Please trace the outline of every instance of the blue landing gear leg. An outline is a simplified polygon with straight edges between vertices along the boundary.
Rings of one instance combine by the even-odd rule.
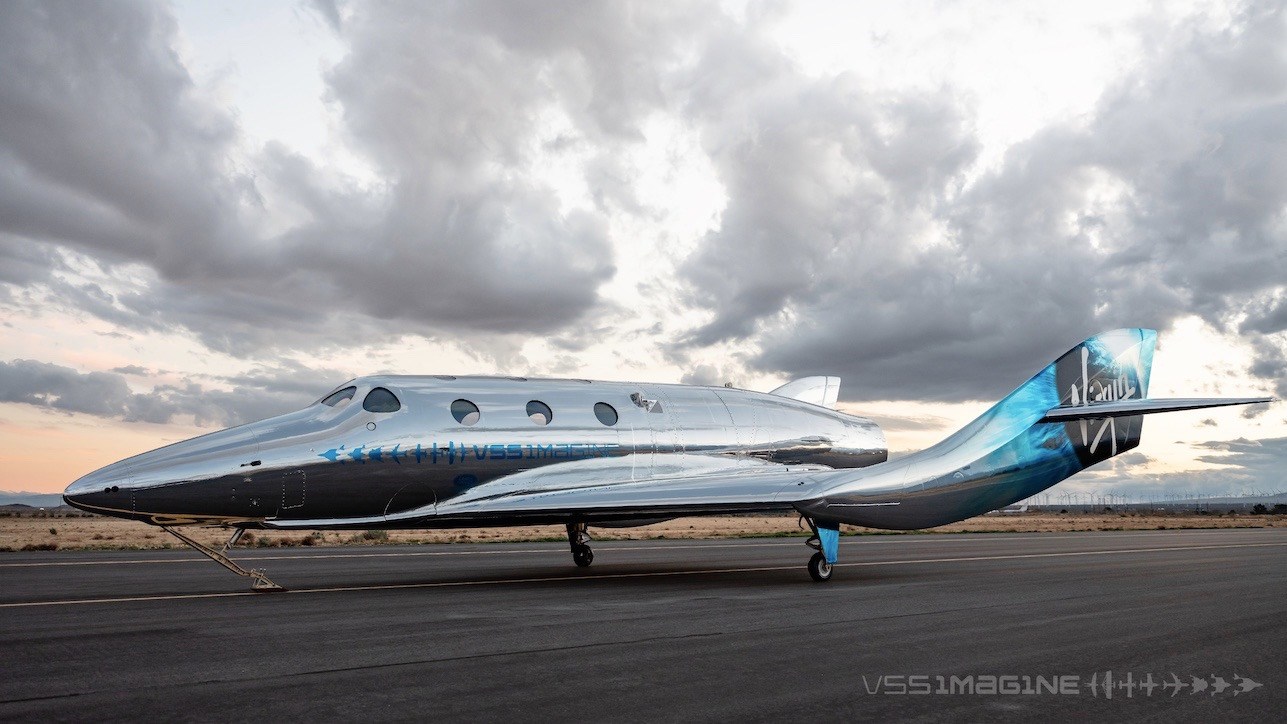
[[[830,580],[838,554],[838,545],[839,533],[838,524],[825,522],[818,522],[810,518],[805,518],[813,532],[813,536],[805,542],[817,551],[811,558],[808,564],[808,568],[811,578],[816,582],[825,582]]]

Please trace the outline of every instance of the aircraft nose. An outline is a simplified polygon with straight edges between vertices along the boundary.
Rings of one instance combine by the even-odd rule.
[[[101,502],[103,497],[121,492],[122,487],[128,484],[128,475],[117,465],[111,465],[85,475],[68,485],[63,494],[63,499],[67,504],[84,509],[86,504],[93,502]]]
[[[259,466],[257,429],[272,423],[272,419],[204,435],[138,454],[89,473],[68,485],[62,495],[66,503],[86,511],[129,518],[160,514],[170,515],[189,514],[194,501],[179,495],[195,481],[206,481],[237,473],[246,465]]]

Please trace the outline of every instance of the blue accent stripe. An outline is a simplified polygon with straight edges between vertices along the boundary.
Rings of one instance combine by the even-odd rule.
[[[819,523],[817,526],[819,539],[822,551],[826,560],[830,564],[834,564],[838,557],[838,546],[839,534],[838,525],[835,527],[826,527],[826,525]]]

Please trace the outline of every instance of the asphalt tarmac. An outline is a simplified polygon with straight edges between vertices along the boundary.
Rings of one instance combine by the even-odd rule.
[[[878,536],[843,538],[840,564],[827,585],[810,582],[802,539],[598,542],[592,568],[575,569],[565,546],[547,543],[237,551],[290,591],[250,594],[247,582],[189,551],[0,554],[0,720],[345,720],[592,721],[942,719],[1274,720],[1287,708],[1287,529],[1089,533]]]

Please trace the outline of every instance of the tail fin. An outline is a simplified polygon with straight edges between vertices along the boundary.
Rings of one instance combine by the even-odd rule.
[[[1055,456],[1072,468],[1065,476],[1139,445],[1143,415],[1095,418],[1083,417],[1058,424],[1043,424],[1050,411],[1073,407],[1089,410],[1095,405],[1124,400],[1141,400],[1146,396],[1157,332],[1145,329],[1120,329],[1093,336],[1070,350],[958,432],[923,453],[930,457],[980,462],[980,456],[1005,458],[1015,463],[1045,461]]]
[[[978,515],[1028,498],[1085,468],[1138,446],[1145,413],[1271,401],[1267,398],[1227,400],[1146,400],[1157,332],[1145,329],[1120,329],[1093,336],[1066,353],[969,424],[941,442],[879,472],[878,466],[827,489],[815,510],[820,518],[878,527],[903,528],[931,527]]]
[[[1158,400],[1146,398],[1157,337],[1154,329],[1116,329],[1089,338],[1056,360],[965,428],[927,451],[909,476],[922,479],[922,491],[943,493],[951,520],[958,520],[1027,498],[1090,466],[1139,446],[1144,414],[1176,410],[1268,401],[1272,398]],[[950,511],[951,504],[960,504],[960,510]]]
[[[1060,406],[1088,407],[1094,404],[1124,400],[1140,400],[1146,397],[1156,343],[1156,331],[1143,329],[1119,329],[1091,337],[1058,359],[1053,365]],[[1064,423],[1066,433],[1082,469],[1138,446],[1144,417],[1140,414],[1120,417],[1084,418]]]

